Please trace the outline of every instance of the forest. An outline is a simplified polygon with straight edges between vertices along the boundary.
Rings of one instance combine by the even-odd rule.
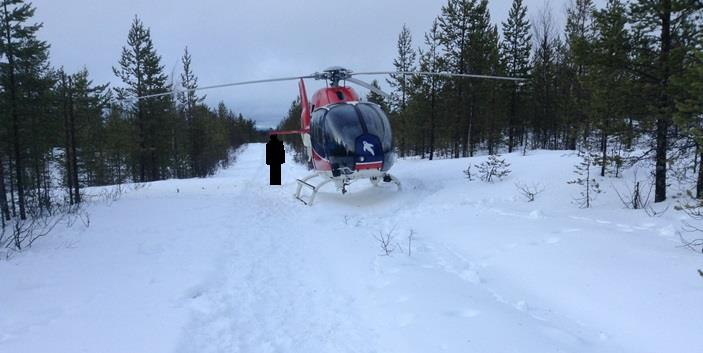
[[[403,25],[397,40],[393,68],[399,72],[422,71],[521,77],[521,82],[395,74],[386,81],[393,91],[389,101],[371,91],[365,99],[379,104],[390,116],[396,149],[400,157],[455,158],[541,149],[579,151],[588,165],[598,165],[600,176],[617,175],[633,163],[649,163],[655,203],[666,200],[672,176],[691,184],[691,196],[703,199],[703,5],[700,0],[609,0],[600,9],[590,0],[573,0],[567,6],[563,30],[554,11],[547,2],[531,20],[523,0],[513,0],[505,23],[493,23],[486,0],[448,0],[425,33],[418,39]],[[115,58],[112,70],[120,85],[93,82],[87,69],[72,73],[50,64],[50,44],[37,38],[43,24],[33,21],[35,6],[23,0],[2,0],[0,15],[0,209],[3,229],[12,224],[14,234],[22,233],[23,222],[71,209],[83,201],[83,187],[154,181],[172,178],[206,177],[230,162],[232,149],[248,142],[265,140],[265,133],[257,130],[254,121],[232,111],[223,102],[212,108],[204,103],[205,96],[192,91],[199,86],[188,48],[184,48],[179,76],[170,78],[154,45],[149,27],[135,15],[120,56]],[[300,113],[299,98],[294,101],[278,129],[297,129]],[[299,139],[290,139],[300,162],[306,161]],[[176,92],[146,100],[137,97]],[[21,249],[21,240],[11,245]]]
[[[83,201],[83,187],[145,182],[174,178],[206,177],[230,161],[232,150],[243,144],[264,139],[264,134],[256,129],[254,121],[235,113],[222,102],[215,107],[208,107],[204,102],[205,97],[188,90],[199,87],[197,76],[192,69],[192,58],[186,46],[183,53],[179,77],[169,77],[155,48],[149,28],[135,15],[120,57],[116,57],[113,72],[122,84],[118,86],[93,82],[87,69],[68,73],[61,67],[53,67],[49,59],[50,44],[37,38],[43,24],[33,22],[35,6],[23,0],[3,0],[0,9],[0,203],[3,234],[7,225],[13,225],[13,240],[5,245],[19,249],[25,245],[20,234],[28,233],[34,221],[48,215],[74,210]],[[135,99],[141,96],[172,91],[180,92],[153,99]]]
[[[499,25],[492,23],[487,0],[448,0],[421,39],[422,45],[416,48],[412,33],[404,25],[398,37],[393,65],[398,72],[422,71],[512,76],[526,79],[519,83],[489,80],[424,76],[394,75],[387,81],[394,91],[389,102],[372,92],[365,98],[381,105],[389,114],[393,128],[395,145],[400,157],[413,156],[430,159],[468,157],[480,152],[489,154],[540,149],[579,151],[589,163],[597,165],[601,176],[618,176],[622,168],[637,162],[650,162],[655,203],[666,200],[671,174],[692,176],[692,196],[703,199],[703,32],[703,4],[697,0],[634,1],[608,0],[603,8],[596,8],[592,0],[574,0],[567,6],[564,30],[558,28],[555,11],[546,3],[532,23],[522,0],[513,0],[507,20]],[[299,115],[299,104],[296,99],[280,128],[292,128]],[[295,147],[302,154],[302,145]]]
[[[423,37],[423,47],[413,48],[411,33],[404,27],[398,38],[396,59],[393,64],[400,71],[440,71],[520,77],[528,79],[524,84],[479,80],[394,77],[388,82],[397,90],[394,99],[388,103],[396,128],[396,141],[400,155],[416,155],[432,159],[436,156],[461,157],[471,156],[478,150],[485,150],[490,154],[530,149],[581,150],[600,167],[600,175],[616,174],[625,164],[644,159],[653,159],[654,202],[661,202],[667,198],[667,176],[671,167],[692,169],[696,177],[695,197],[703,199],[703,164],[701,138],[703,111],[703,4],[698,0],[630,1],[608,0],[603,8],[596,8],[591,0],[574,0],[566,8],[566,23],[562,33],[557,28],[554,12],[546,3],[533,23],[529,21],[526,8],[520,0],[514,0],[506,21],[499,27],[492,23],[487,0],[449,0]]]

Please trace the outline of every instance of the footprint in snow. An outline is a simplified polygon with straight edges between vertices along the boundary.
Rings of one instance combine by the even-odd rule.
[[[461,278],[473,284],[480,284],[482,281],[477,271],[470,269],[468,269],[463,271],[459,274]]]
[[[469,308],[464,308],[466,309],[452,310],[443,313],[447,316],[454,317],[468,318],[472,318],[480,315],[480,311],[475,309]]]
[[[544,218],[544,215],[542,211],[540,210],[534,210],[530,212],[528,216],[529,219],[540,219]]]
[[[551,237],[544,241],[548,244],[555,244],[561,241],[559,237]]]
[[[622,224],[616,224],[616,225],[621,231],[626,232],[634,232],[634,229],[628,225]]]
[[[523,300],[522,300],[515,303],[514,306],[517,310],[523,311],[527,311],[529,308],[528,304]]]
[[[397,323],[399,327],[405,327],[410,325],[414,323],[415,321],[415,315],[411,313],[403,313],[398,316]]]
[[[479,315],[480,315],[480,311],[473,309],[463,309],[460,314],[462,317],[469,318],[475,317]]]

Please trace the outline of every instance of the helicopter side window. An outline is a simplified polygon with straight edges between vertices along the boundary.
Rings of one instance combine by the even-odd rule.
[[[354,156],[356,138],[363,133],[359,118],[354,106],[347,104],[340,104],[330,108],[325,117],[325,149],[328,156]]]
[[[376,135],[382,142],[384,151],[388,151],[392,149],[391,142],[391,132],[390,125],[386,116],[380,108],[376,105],[363,103],[357,105],[362,114],[366,126],[369,133]]]
[[[377,136],[382,139],[385,134],[385,129],[381,120],[377,113],[370,105],[364,104],[358,104],[357,106],[361,112],[366,126],[369,133]]]
[[[316,110],[312,115],[311,140],[314,149],[321,157],[327,157],[324,149],[324,118],[326,111],[325,109]]]

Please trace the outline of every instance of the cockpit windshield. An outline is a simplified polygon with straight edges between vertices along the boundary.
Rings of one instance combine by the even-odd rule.
[[[340,104],[330,108],[325,117],[325,124],[327,131],[325,144],[325,148],[327,155],[344,156],[354,154],[355,139],[364,132],[360,122],[356,110],[353,105],[347,104]]]
[[[391,144],[392,139],[390,126],[388,120],[385,115],[380,109],[379,107],[373,104],[363,103],[357,104],[357,106],[364,120],[368,133],[375,135],[382,141],[384,151],[390,151],[392,147]]]
[[[356,104],[339,104],[331,106],[324,116],[324,130],[324,141],[315,141],[316,137],[323,138],[317,134],[313,133],[313,144],[324,145],[324,151],[327,156],[353,156],[355,151],[355,143],[357,138],[363,134],[367,133],[377,136],[382,143],[383,150],[387,152],[391,150],[392,146],[392,140],[390,126],[385,115],[376,105],[367,103],[360,103]]]

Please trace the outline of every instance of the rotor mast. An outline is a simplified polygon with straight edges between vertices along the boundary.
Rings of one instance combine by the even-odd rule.
[[[346,80],[352,76],[352,71],[342,67],[338,66],[333,66],[326,69],[321,72],[316,72],[313,77],[317,80],[328,80],[331,87],[339,87],[339,82],[345,80]]]

